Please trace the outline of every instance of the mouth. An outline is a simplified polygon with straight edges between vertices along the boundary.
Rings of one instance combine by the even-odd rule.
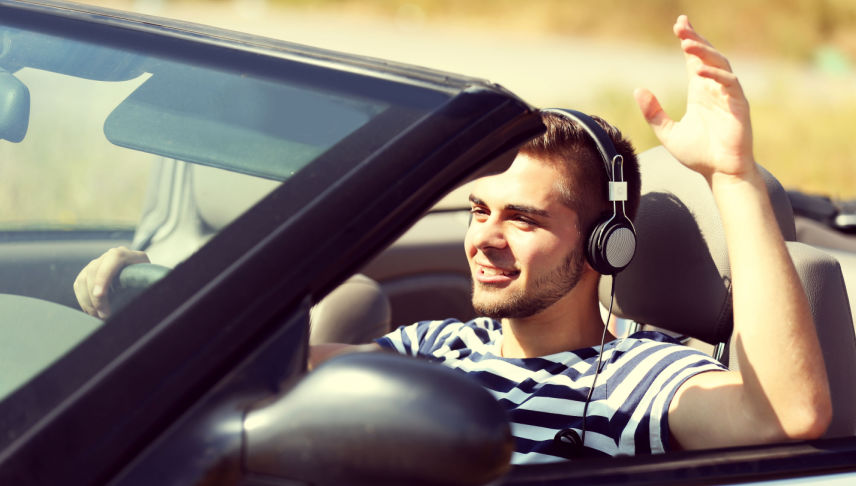
[[[492,284],[500,284],[509,282],[515,278],[520,274],[520,270],[510,270],[489,266],[476,264],[475,273],[474,271],[476,280],[481,283]]]

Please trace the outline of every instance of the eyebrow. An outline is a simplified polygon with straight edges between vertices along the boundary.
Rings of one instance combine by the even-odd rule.
[[[526,205],[518,204],[509,204],[504,207],[503,210],[522,213],[535,216],[544,217],[549,217],[550,213],[546,210]],[[487,206],[482,200],[471,194],[469,197],[470,202],[476,205],[483,206]]]

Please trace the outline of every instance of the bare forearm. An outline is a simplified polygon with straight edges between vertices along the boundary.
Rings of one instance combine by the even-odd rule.
[[[825,429],[829,413],[829,393],[824,364],[807,299],[776,222],[762,178],[756,169],[740,177],[717,174],[709,180],[723,220],[731,265],[737,356],[744,385],[746,405],[756,414],[777,424],[785,435],[795,437],[817,435],[819,429]]]

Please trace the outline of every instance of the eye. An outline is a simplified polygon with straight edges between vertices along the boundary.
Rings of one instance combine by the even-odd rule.
[[[480,206],[474,206],[470,208],[470,213],[475,217],[481,216],[485,216],[489,215],[489,212],[484,207]]]
[[[511,220],[520,227],[525,229],[529,229],[534,228],[540,226],[536,221],[525,215],[519,214],[521,215],[515,215]]]

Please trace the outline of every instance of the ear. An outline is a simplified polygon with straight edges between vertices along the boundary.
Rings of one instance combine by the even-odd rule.
[[[590,280],[595,288],[599,285],[599,281],[602,275],[593,268],[586,257],[584,261],[581,278],[581,282],[586,282],[587,285]]]

